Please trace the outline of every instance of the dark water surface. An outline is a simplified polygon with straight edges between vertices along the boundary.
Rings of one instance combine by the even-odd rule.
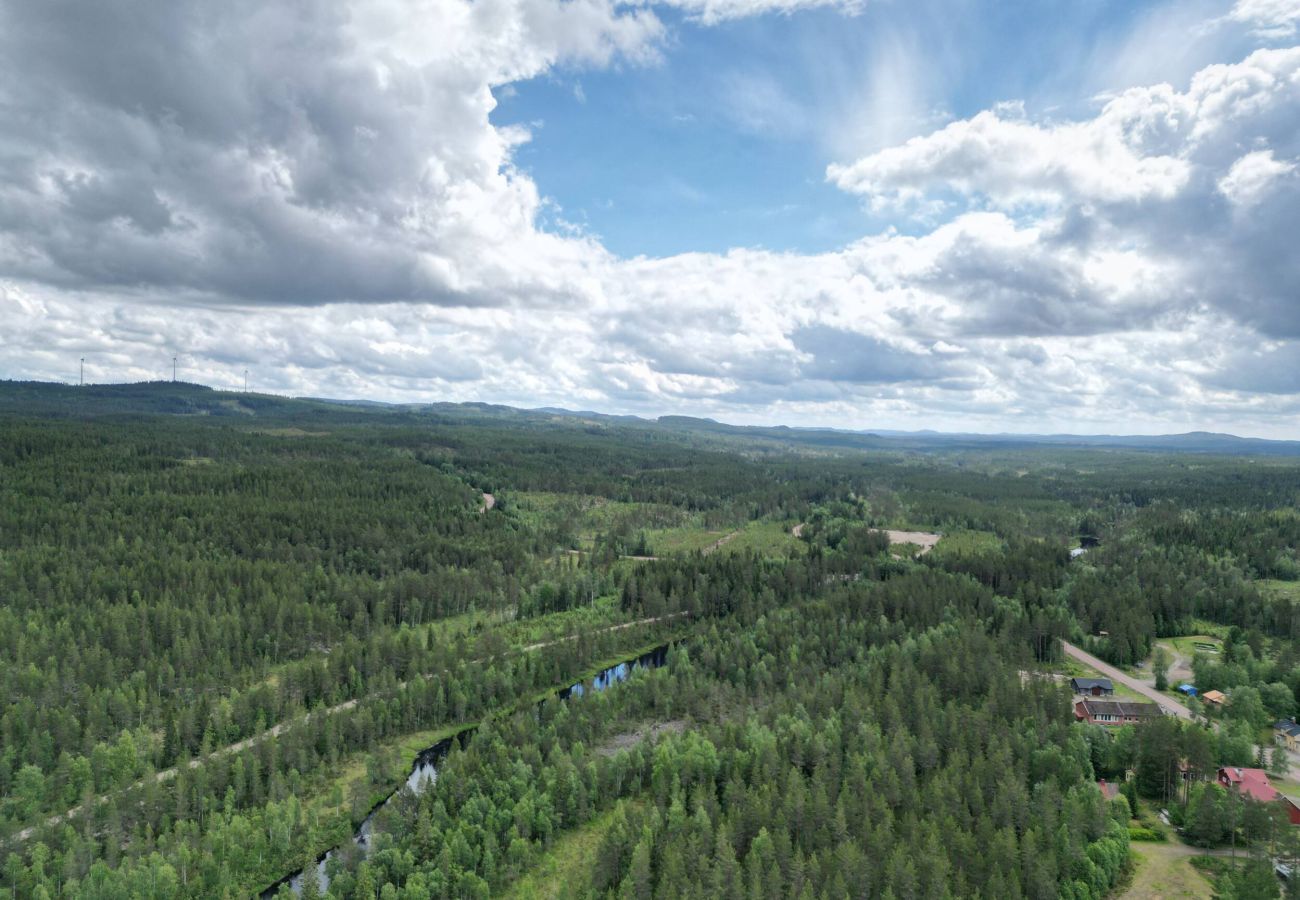
[[[634,671],[661,667],[666,664],[669,644],[664,644],[646,653],[604,669],[588,681],[575,683],[558,691],[556,695],[561,701],[583,696],[588,690],[599,692],[612,685],[627,679]],[[436,780],[439,766],[454,746],[465,747],[477,726],[471,726],[420,751],[413,761],[412,768],[403,786],[418,794]],[[403,788],[399,788],[383,800],[367,815],[353,836],[353,841],[363,855],[369,852],[374,818],[378,811],[393,801]],[[284,877],[263,891],[260,896],[264,900],[274,897],[283,885],[288,884],[295,895],[301,894],[305,870],[300,870]],[[340,848],[333,848],[318,858],[314,871],[322,895],[328,888],[330,882],[325,866]]]

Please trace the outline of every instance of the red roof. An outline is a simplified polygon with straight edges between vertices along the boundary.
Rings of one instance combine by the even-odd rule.
[[[1103,779],[1096,783],[1106,800],[1113,800],[1119,795],[1120,790],[1118,785],[1109,783]]]
[[[1278,793],[1269,782],[1264,770],[1254,768],[1224,767],[1219,770],[1220,780],[1235,786],[1240,793],[1262,802],[1270,802],[1278,798]]]

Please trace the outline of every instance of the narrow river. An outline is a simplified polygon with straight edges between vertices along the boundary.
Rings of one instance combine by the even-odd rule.
[[[418,794],[437,778],[438,766],[455,745],[464,747],[477,726],[469,727],[422,750],[413,761],[412,768],[403,786],[379,803],[364,819],[353,836],[353,841],[364,854],[368,853],[374,816],[385,806],[394,800],[404,788]],[[600,691],[627,678],[638,669],[658,668],[666,663],[669,645],[665,644],[646,653],[604,669],[588,681],[575,683],[557,691],[556,696],[562,700],[583,695],[587,690]],[[275,897],[283,885],[289,885],[294,895],[301,894],[305,870],[301,870],[284,877],[263,891],[260,896],[264,900]],[[314,873],[322,895],[329,887],[327,864],[336,852],[336,847],[321,856],[314,867]]]

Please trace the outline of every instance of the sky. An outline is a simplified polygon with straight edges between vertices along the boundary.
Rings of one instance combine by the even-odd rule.
[[[469,400],[647,415],[688,414],[741,423],[991,432],[1161,433],[1200,429],[1300,439],[1300,0],[942,0],[353,0],[349,2],[0,0],[0,378],[68,381],[117,382],[170,378],[173,355],[184,380],[282,394],[413,402]]]

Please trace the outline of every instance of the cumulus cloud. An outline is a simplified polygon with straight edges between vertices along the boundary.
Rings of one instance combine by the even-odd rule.
[[[1294,36],[1300,28],[1300,0],[1237,0],[1228,16],[1231,20],[1249,25],[1260,35],[1272,38],[1282,38]]]
[[[830,165],[827,176],[842,189],[867,196],[876,207],[919,199],[940,184],[964,194],[980,193],[1002,206],[1063,200],[1078,197],[1114,202],[1173,196],[1186,182],[1189,168],[1184,161],[1168,155],[1143,153],[1131,138],[1142,139],[1146,124],[1160,115],[1147,104],[1114,102],[1099,118],[1083,123],[1047,127],[1013,119],[994,111],[984,111],[972,118],[953,123],[939,131],[878,152],[849,165]]]
[[[1217,183],[1219,191],[1235,205],[1241,208],[1248,208],[1259,203],[1278,180],[1294,172],[1296,168],[1294,163],[1275,159],[1272,150],[1262,150],[1245,154],[1233,163],[1229,170]]]
[[[1235,63],[1204,67],[1184,85],[1137,86],[1101,100],[1092,116],[1059,122],[1008,103],[828,169],[832,183],[880,208],[919,209],[934,217],[814,255],[755,250],[620,260],[589,235],[540,227],[546,198],[513,158],[527,131],[493,126],[494,93],[561,68],[656,65],[671,37],[659,13],[670,6],[700,24],[824,4],[798,0],[684,0],[654,5],[604,0],[358,0],[348,4],[148,3],[0,3],[0,308],[0,371],[11,377],[70,377],[83,354],[91,380],[162,377],[174,352],[190,379],[236,388],[248,367],[254,387],[288,393],[397,399],[477,399],[653,413],[686,411],[740,420],[793,419],[839,425],[1115,430],[1115,421],[1171,430],[1219,421],[1266,433],[1300,390],[1283,375],[1300,337],[1300,261],[1290,246],[1299,199],[1294,159],[1300,158],[1300,48],[1260,50]],[[773,109],[757,104],[751,128],[768,130]]]
[[[186,295],[289,304],[359,301],[499,304],[526,289],[532,298],[571,298],[575,269],[600,259],[598,249],[586,242],[558,238],[534,228],[540,201],[535,185],[512,169],[510,151],[526,134],[491,127],[492,87],[536,75],[559,63],[604,65],[617,58],[640,62],[652,56],[664,27],[650,10],[619,8],[607,0],[511,0],[333,5],[177,2],[166,7],[129,0],[91,5],[55,0],[44,4],[6,4],[0,51],[11,77],[0,80],[0,105],[7,123],[0,144],[0,267],[10,275],[74,288],[151,286]]]
[[[950,255],[951,264],[917,277],[967,295],[967,313],[983,308],[1025,334],[1124,329],[1182,315],[1211,304],[1272,334],[1293,335],[1300,329],[1300,315],[1291,299],[1300,291],[1300,267],[1283,246],[1300,199],[1290,160],[1300,153],[1300,48],[1258,50],[1239,63],[1210,65],[1196,74],[1183,92],[1167,84],[1130,89],[1106,101],[1096,116],[1080,121],[1034,121],[1006,109],[986,111],[911,141],[829,169],[828,179],[878,205],[946,203],[957,210],[993,208],[1027,220],[1032,226],[1017,243],[989,232]]]
[[[982,197],[999,206],[1075,203],[1121,204],[1174,199],[1188,186],[1198,163],[1215,164],[1225,141],[1238,141],[1244,126],[1292,134],[1300,87],[1300,48],[1258,51],[1239,64],[1210,66],[1196,74],[1187,92],[1179,92],[1169,85],[1133,88],[1106,102],[1098,115],[1085,121],[1034,122],[1016,114],[1021,107],[1005,105],[847,164],[832,164],[827,177],[844,190],[864,195],[875,205],[914,200],[938,189]]]

